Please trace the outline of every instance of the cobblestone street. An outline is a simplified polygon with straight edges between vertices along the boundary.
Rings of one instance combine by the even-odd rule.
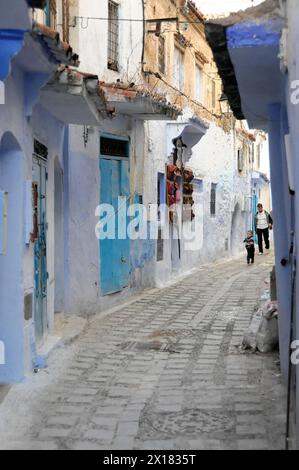
[[[0,406],[0,449],[194,449],[282,449],[284,444],[283,436],[285,429],[285,404],[279,371],[277,354],[249,354],[238,349],[255,308],[259,305],[261,295],[270,285],[265,283],[274,261],[271,256],[258,257],[255,266],[247,266],[245,258],[204,266],[170,287],[148,291],[134,301],[107,315],[99,315],[90,319],[83,333],[71,344],[55,350],[50,356],[49,367],[22,384],[13,387]]]

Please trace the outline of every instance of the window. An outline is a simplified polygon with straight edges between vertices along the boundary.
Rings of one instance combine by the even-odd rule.
[[[184,53],[177,47],[175,47],[174,54],[173,80],[174,86],[180,90],[183,90],[184,86]]]
[[[196,87],[195,93],[195,97],[198,102],[202,103],[203,101],[203,73],[201,68],[197,65],[196,66],[196,67],[195,87]]]
[[[129,158],[129,145],[127,140],[115,139],[107,137],[101,137],[100,142],[100,151],[101,155],[106,157],[123,158]]]
[[[243,153],[242,149],[238,149],[238,171],[241,173],[243,171],[244,167],[244,162]]]
[[[214,109],[216,106],[216,85],[214,80],[212,80],[211,87],[211,107]]]
[[[165,38],[161,36],[159,36],[158,49],[158,58],[159,72],[163,74],[165,74],[166,69],[165,58]]]
[[[69,4],[69,0],[62,0],[62,21],[63,37],[63,41],[68,42],[69,42],[69,31],[70,19]]]
[[[51,28],[56,29],[56,25],[57,9],[56,0],[47,0],[45,9],[46,19],[46,25]]]
[[[258,170],[260,169],[261,163],[261,148],[260,143],[257,147],[257,162]]]
[[[107,66],[109,70],[119,71],[119,66],[118,62],[119,58],[119,26],[118,22],[119,18],[119,5],[110,0],[109,0],[108,5],[108,62]]]
[[[216,214],[216,196],[217,184],[213,184],[212,182],[211,189],[211,193],[210,208],[210,212],[211,216],[215,216]]]

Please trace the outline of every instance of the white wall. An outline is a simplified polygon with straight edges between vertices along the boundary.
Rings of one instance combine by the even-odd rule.
[[[188,164],[193,169],[196,179],[203,179],[203,226],[199,229],[203,231],[203,247],[197,251],[183,251],[179,271],[183,272],[203,262],[209,262],[221,258],[240,253],[244,248],[243,242],[246,228],[246,219],[249,213],[242,211],[244,196],[250,196],[250,184],[249,175],[240,178],[237,168],[237,146],[233,133],[226,133],[212,122],[207,133],[193,149],[192,156]],[[166,123],[152,122],[148,124],[148,154],[145,161],[145,191],[144,196],[146,203],[157,203],[157,172],[164,173],[170,148],[168,140],[169,134]],[[156,279],[158,286],[169,280],[172,276],[171,247],[172,243],[167,239],[164,243],[164,260],[156,263]],[[210,192],[212,183],[217,184],[216,211],[216,216],[210,216]],[[232,254],[232,219],[234,211],[238,204],[236,228],[233,234],[235,240]],[[188,109],[180,120],[185,123],[191,115]],[[228,251],[224,250],[227,242],[229,248]]]
[[[135,82],[138,80],[140,68],[142,52],[143,22],[119,21],[119,43],[120,69],[119,73],[107,69],[108,31],[108,21],[104,20],[77,20],[77,26],[74,28],[70,28],[70,42],[80,57],[80,70],[86,72],[99,75],[100,79],[109,82],[114,82],[118,77],[124,81]],[[73,16],[77,15],[85,18],[89,17],[98,18],[108,18],[108,0],[79,0],[79,7],[71,8],[71,21]],[[120,19],[130,18],[143,20],[143,12],[141,0],[120,0],[116,2],[120,4]]]
[[[95,215],[95,211],[100,202],[100,185],[99,152],[100,134],[106,133],[118,136],[129,137],[130,141],[130,190],[132,195],[137,193],[142,195],[144,163],[144,126],[143,121],[136,121],[127,117],[120,116],[111,121],[105,120],[100,128],[91,128],[88,144],[84,148],[83,137],[83,128],[79,126],[70,126],[69,137],[69,151],[67,179],[67,199],[65,209],[65,217],[68,221],[66,240],[65,255],[67,260],[65,284],[66,298],[66,312],[73,314],[92,314],[116,304],[123,299],[145,287],[153,285],[154,281],[150,247],[138,242],[131,242],[131,264],[132,270],[130,287],[119,293],[102,297],[100,289],[100,271],[99,242],[95,234],[95,228],[98,221]]]

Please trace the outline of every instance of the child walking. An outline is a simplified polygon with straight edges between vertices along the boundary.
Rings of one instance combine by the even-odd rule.
[[[251,260],[252,265],[254,263],[255,249],[255,243],[253,237],[253,233],[250,229],[247,233],[247,238],[244,240],[245,246],[247,250],[247,264],[249,265]]]

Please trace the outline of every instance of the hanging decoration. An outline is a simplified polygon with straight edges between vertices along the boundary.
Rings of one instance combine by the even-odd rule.
[[[181,202],[182,196],[181,194],[180,183],[182,176],[181,170],[177,166],[173,164],[169,164],[167,167],[167,204],[169,208],[169,220],[171,224],[177,223],[178,219],[177,212],[177,204]]]
[[[194,205],[193,192],[193,185],[194,175],[192,170],[190,169],[185,168],[183,171],[183,222],[187,221],[191,221],[195,218],[195,214],[193,209]]]

